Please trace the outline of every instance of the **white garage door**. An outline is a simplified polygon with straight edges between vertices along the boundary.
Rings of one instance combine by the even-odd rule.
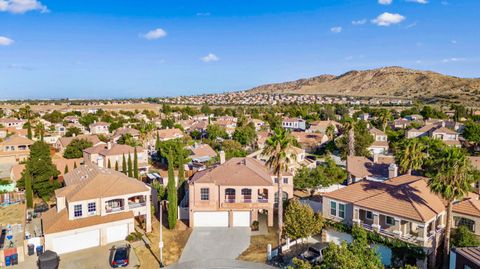
[[[107,243],[115,242],[125,240],[128,235],[128,224],[120,224],[122,225],[118,225],[110,227],[109,226],[106,230],[107,236]]]
[[[57,252],[59,254],[71,252],[93,247],[100,246],[100,230],[93,230],[91,231],[83,232],[75,234],[54,238],[52,243],[53,247],[53,251]]]
[[[236,227],[249,227],[251,223],[250,218],[250,211],[234,211],[233,214],[233,226]]]
[[[228,227],[229,221],[229,219],[228,212],[194,212],[194,227]]]

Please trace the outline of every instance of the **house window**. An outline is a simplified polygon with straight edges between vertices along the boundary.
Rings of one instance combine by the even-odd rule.
[[[387,216],[386,215],[385,223],[388,225],[394,225],[395,223],[395,221],[393,217]]]
[[[339,202],[339,213],[338,217],[344,219],[345,217],[345,204],[340,204]]]
[[[82,215],[82,205],[74,205],[74,217],[81,217]]]
[[[202,201],[206,201],[209,200],[209,188],[201,188],[201,199]]]
[[[274,183],[278,183],[278,178],[276,176],[274,179]]]
[[[289,178],[285,177],[284,176],[283,181],[284,184],[288,184],[288,179]]]
[[[366,219],[372,220],[373,219],[373,215],[372,211],[366,211]]]
[[[473,221],[473,220],[461,217],[454,217],[455,226],[458,227],[462,226],[466,226],[471,232],[475,232],[475,221]]]
[[[90,202],[92,203],[88,203],[88,211],[89,213],[96,212],[96,203],[94,202]]]
[[[335,216],[337,215],[336,204],[337,206],[336,202],[332,201],[330,203],[330,214],[331,216]]]

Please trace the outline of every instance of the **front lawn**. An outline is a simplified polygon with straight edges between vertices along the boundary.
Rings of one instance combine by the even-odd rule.
[[[277,247],[277,239],[278,241],[277,228],[275,227],[268,227],[268,233],[265,235],[261,235],[251,236],[251,241],[250,246],[237,258],[240,260],[252,262],[263,263],[267,262],[267,244],[271,244],[273,249]]]

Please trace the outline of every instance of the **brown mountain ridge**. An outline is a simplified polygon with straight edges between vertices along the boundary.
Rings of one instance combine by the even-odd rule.
[[[385,67],[376,69],[356,71],[350,71],[338,76],[332,75],[322,75],[299,80],[281,83],[267,84],[250,89],[249,92],[254,93],[279,93],[302,94],[339,95],[365,97],[377,97],[404,98],[415,99],[426,102],[435,102],[462,103],[466,105],[480,105],[480,79],[462,78],[445,75],[430,71],[423,71],[410,69],[399,67]]]

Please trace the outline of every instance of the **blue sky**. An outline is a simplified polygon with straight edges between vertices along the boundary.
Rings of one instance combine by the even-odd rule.
[[[285,81],[322,74],[339,74],[354,69],[366,69],[394,65],[439,72],[462,77],[480,77],[480,0],[240,0],[178,0],[174,1],[86,0],[0,0],[0,99],[15,98],[111,98],[184,95],[247,89],[260,84]]]

